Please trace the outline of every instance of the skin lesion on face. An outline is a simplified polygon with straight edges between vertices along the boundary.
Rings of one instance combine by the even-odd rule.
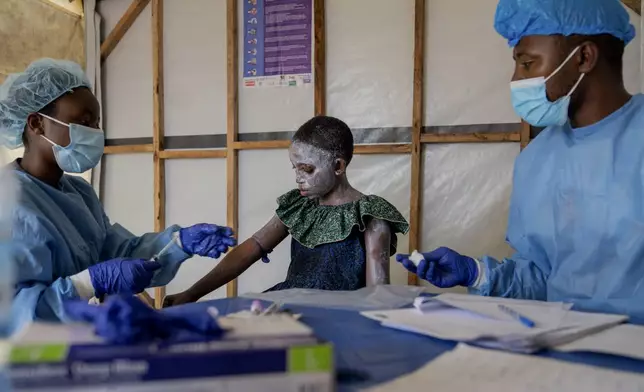
[[[324,196],[333,190],[336,185],[337,179],[333,164],[334,160],[330,153],[309,144],[298,142],[294,142],[289,148],[289,156],[296,175],[296,182],[300,191],[301,195],[311,198],[319,198]]]

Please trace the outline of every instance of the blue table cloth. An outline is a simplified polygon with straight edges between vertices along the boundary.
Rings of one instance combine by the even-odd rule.
[[[329,309],[286,304],[285,308],[302,315],[301,321],[310,326],[318,337],[333,343],[334,347],[339,391],[353,391],[383,383],[416,370],[443,353],[454,348],[456,343],[436,339],[383,327],[376,321],[363,317],[356,311]],[[577,353],[543,352],[539,356],[632,372],[644,372],[644,361],[602,354]],[[215,306],[221,315],[250,309],[252,299],[233,298],[198,303],[167,309],[169,311],[182,311],[205,310],[210,306]]]

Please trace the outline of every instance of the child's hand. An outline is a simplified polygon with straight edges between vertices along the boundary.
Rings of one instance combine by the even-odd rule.
[[[191,294],[187,291],[185,291],[180,293],[172,295],[169,295],[164,298],[163,305],[164,308],[195,302],[200,298],[196,298]]]

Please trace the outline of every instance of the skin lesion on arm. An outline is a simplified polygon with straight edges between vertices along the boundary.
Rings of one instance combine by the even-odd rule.
[[[288,235],[287,228],[276,215],[270,221],[249,239],[245,241],[235,248],[222,259],[214,269],[191,287],[187,291],[192,299],[196,300],[206,295],[215,290],[239,276],[268,252],[281,243]]]
[[[372,286],[386,284],[390,284],[390,249],[392,232],[389,224],[385,221],[373,218],[367,226],[365,233],[365,243],[367,264],[366,273],[366,278],[367,286]]]

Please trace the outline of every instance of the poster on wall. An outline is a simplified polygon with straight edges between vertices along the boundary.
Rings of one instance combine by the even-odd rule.
[[[312,41],[313,23],[312,0],[242,0],[244,4],[243,16],[244,20],[244,42],[243,49],[244,73],[243,78],[245,87],[253,88],[258,87],[299,86],[312,83]]]

